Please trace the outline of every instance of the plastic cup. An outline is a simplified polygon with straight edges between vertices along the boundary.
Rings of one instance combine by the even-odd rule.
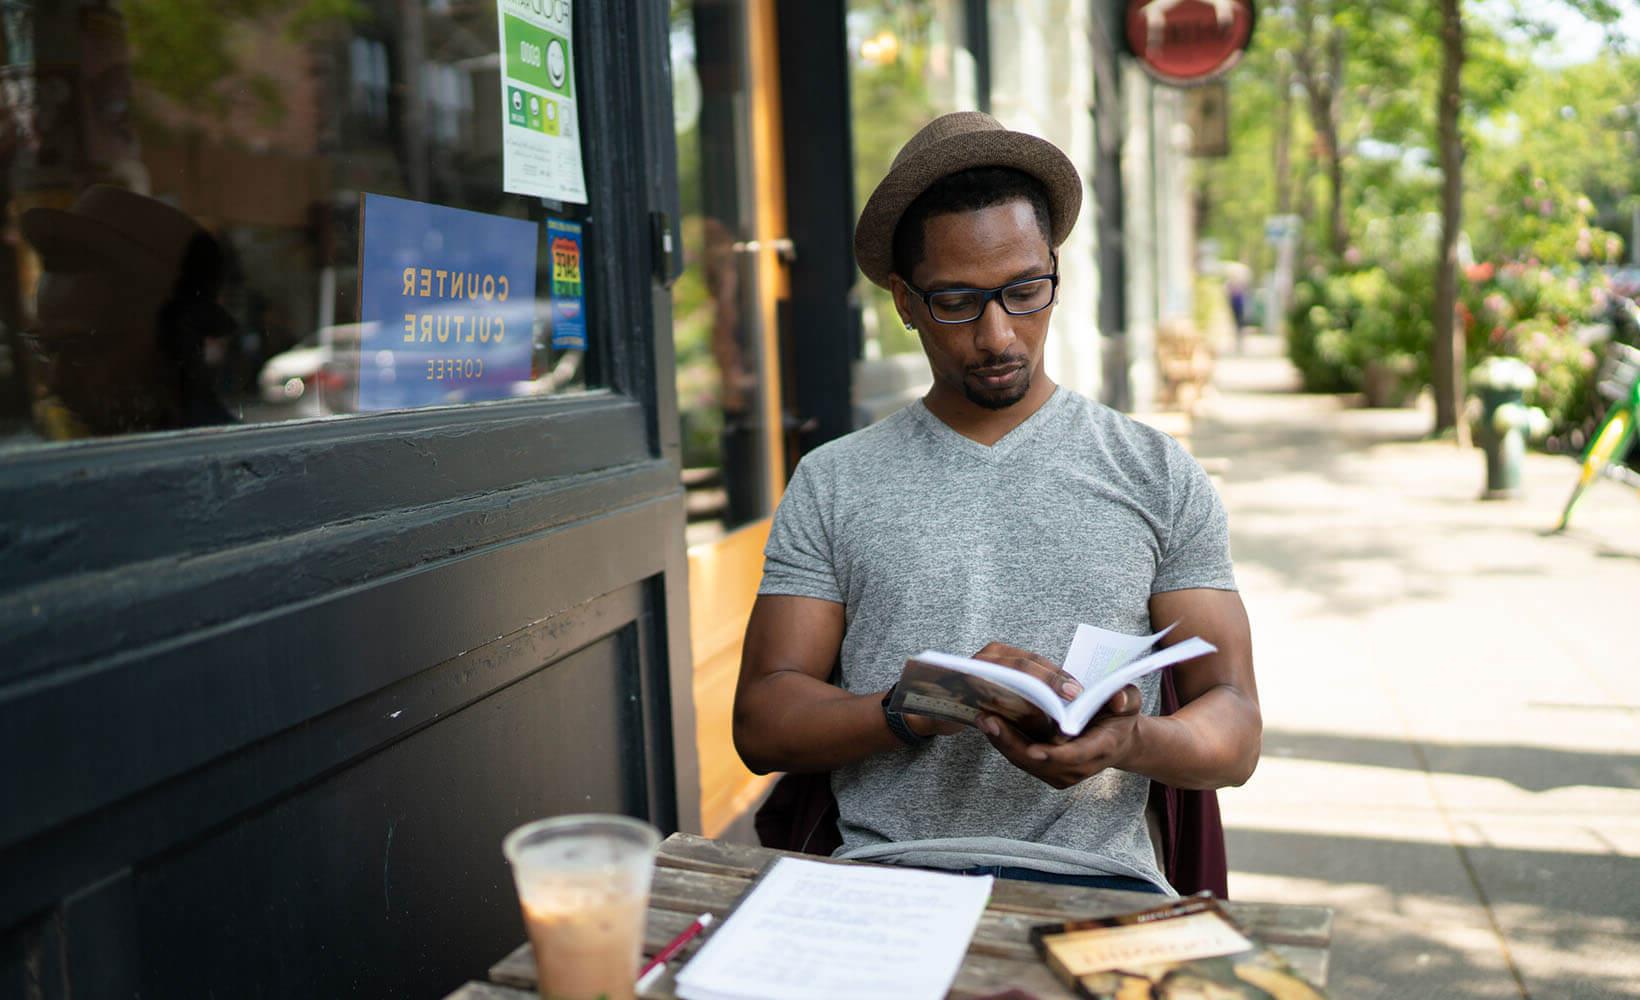
[[[540,995],[547,1000],[632,1000],[641,959],[648,894],[660,834],[651,824],[615,815],[570,815],[532,822],[507,835],[502,848],[512,867],[525,922],[536,960]]]

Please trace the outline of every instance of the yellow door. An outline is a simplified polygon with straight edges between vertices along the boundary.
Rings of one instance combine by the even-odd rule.
[[[760,576],[770,517],[785,483],[776,307],[786,297],[784,191],[773,0],[673,0],[671,41],[685,271],[674,287],[674,327],[685,483],[688,493],[690,623],[704,834],[717,835],[754,805],[771,780],[746,771],[732,747],[731,714],[744,630]]]

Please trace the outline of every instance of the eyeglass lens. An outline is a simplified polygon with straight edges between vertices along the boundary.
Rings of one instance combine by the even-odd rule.
[[[990,296],[982,290],[953,289],[931,293],[927,300],[930,311],[935,319],[947,323],[968,322],[978,318]],[[1023,315],[1041,310],[1051,302],[1053,294],[1052,278],[1044,277],[1008,285],[998,290],[996,296],[1006,312],[1015,315]]]

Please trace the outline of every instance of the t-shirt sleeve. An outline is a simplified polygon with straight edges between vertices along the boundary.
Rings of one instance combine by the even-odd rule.
[[[1170,477],[1171,507],[1168,529],[1151,591],[1157,593],[1189,589],[1237,590],[1231,559],[1226,511],[1216,489],[1201,466],[1185,450],[1173,443],[1168,458]]]
[[[805,459],[797,467],[774,516],[770,536],[764,551],[765,561],[759,594],[809,597],[845,604],[835,565],[830,528],[832,513],[829,491],[825,491],[811,460]]]

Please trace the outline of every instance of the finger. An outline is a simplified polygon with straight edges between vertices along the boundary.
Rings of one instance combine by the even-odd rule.
[[[1111,751],[1111,734],[1096,727],[1091,727],[1085,733],[1070,741],[1055,745],[1039,745],[1033,748],[1043,751],[1042,760],[1053,766],[1061,768],[1075,768],[1081,773],[1091,774],[1108,766],[1108,758]]]
[[[1038,679],[1067,699],[1072,698],[1081,693],[1082,687],[1076,679],[1046,659],[1011,647],[1000,647],[1008,652],[993,652],[976,657],[1002,666],[1006,666]]]
[[[1127,716],[1139,714],[1142,707],[1142,694],[1136,686],[1131,684],[1122,688],[1109,699],[1098,714],[1102,716]]]
[[[1047,759],[1043,747],[1031,744],[1012,726],[997,716],[981,716],[979,721],[981,730],[996,749],[1010,761],[1022,769],[1027,770]]]

